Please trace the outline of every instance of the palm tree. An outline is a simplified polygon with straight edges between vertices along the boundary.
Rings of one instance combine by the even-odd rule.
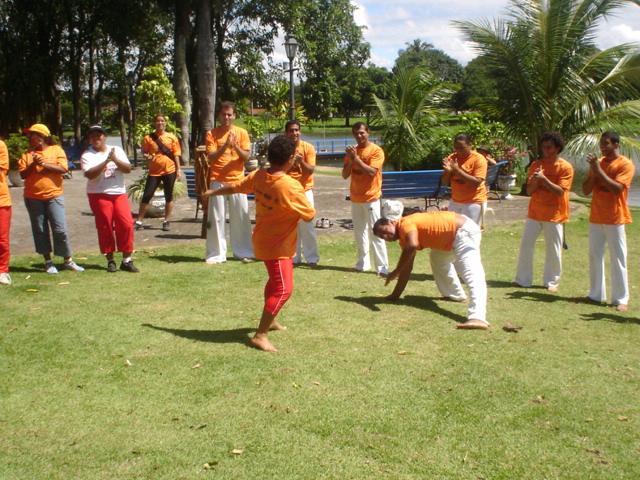
[[[529,145],[533,158],[537,157],[539,140],[542,133],[549,130],[560,131],[567,141],[567,149],[576,155],[595,149],[600,135],[604,130],[614,130],[622,134],[622,148],[628,153],[640,151],[637,128],[640,117],[640,47],[636,44],[623,44],[599,51],[594,44],[597,28],[603,19],[625,4],[640,4],[640,0],[511,0],[507,17],[493,20],[455,22],[469,40],[473,42],[488,64],[490,74],[497,82],[497,97],[485,99],[481,107],[490,116],[506,125],[507,133]]]
[[[448,86],[439,80],[422,67],[409,68],[399,67],[390,80],[387,89],[389,95],[386,100],[373,95],[376,108],[374,115],[373,125],[382,128],[382,142],[387,157],[397,170],[401,170],[405,164],[411,165],[419,162],[425,157],[429,140],[427,128],[431,126],[439,125],[443,113],[442,106],[451,99],[453,92]]]

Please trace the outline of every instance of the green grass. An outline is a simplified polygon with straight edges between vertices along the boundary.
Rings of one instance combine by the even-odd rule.
[[[350,235],[321,238],[321,269],[296,268],[296,292],[280,316],[290,330],[270,335],[280,353],[267,355],[244,345],[257,321],[266,274],[262,265],[232,262],[212,268],[201,262],[202,248],[178,246],[137,252],[140,275],[105,273],[103,259],[93,254],[81,262],[90,267],[83,275],[66,272],[52,278],[32,269],[40,265],[36,256],[12,259],[14,286],[0,289],[2,307],[0,347],[0,479],[195,479],[199,478],[472,479],[556,478],[601,479],[638,478],[640,403],[638,277],[638,242],[630,240],[631,310],[625,314],[577,300],[587,292],[587,222],[580,218],[570,224],[561,293],[552,296],[542,289],[514,289],[511,284],[522,224],[489,230],[483,238],[483,256],[489,282],[489,319],[494,326],[489,332],[460,332],[453,327],[465,315],[465,305],[440,301],[429,271],[426,251],[419,254],[414,278],[399,305],[385,303],[381,297],[389,291],[375,275],[349,273],[354,251]],[[515,335],[500,328],[508,321],[524,328]],[[627,232],[633,240],[640,232],[635,223]],[[539,277],[543,245],[536,256]],[[398,259],[397,247],[390,250],[392,261]]]

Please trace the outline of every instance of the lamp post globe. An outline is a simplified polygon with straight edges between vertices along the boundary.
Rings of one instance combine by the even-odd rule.
[[[294,86],[294,59],[298,49],[298,43],[294,37],[290,35],[287,35],[284,43],[286,55],[290,61],[289,65],[290,83],[290,98],[289,119],[294,121],[295,117],[295,109]]]

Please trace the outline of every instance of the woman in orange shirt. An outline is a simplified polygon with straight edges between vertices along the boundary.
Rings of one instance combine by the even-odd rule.
[[[9,272],[10,246],[10,235],[9,237],[12,209],[11,199],[7,182],[7,173],[9,169],[9,165],[8,150],[6,144],[0,140],[0,285],[10,285],[12,281]]]
[[[53,263],[51,256],[52,250],[51,231],[53,239],[53,253],[64,258],[63,268],[81,273],[85,269],[77,265],[73,260],[67,230],[62,183],[64,174],[68,172],[68,167],[66,155],[61,147],[53,143],[49,129],[44,124],[35,124],[23,131],[29,136],[30,150],[19,159],[19,172],[24,181],[24,199],[30,218],[36,251],[45,257],[45,271],[49,274],[57,274],[58,270]]]
[[[154,117],[155,132],[150,135],[145,136],[142,143],[142,151],[148,159],[148,175],[142,199],[139,208],[138,218],[135,223],[137,230],[144,228],[143,221],[150,201],[158,187],[162,182],[165,201],[165,217],[162,224],[162,231],[170,231],[170,219],[173,207],[173,193],[175,181],[180,178],[180,158],[181,152],[179,140],[176,136],[166,131],[166,120],[163,115],[159,114]]]
[[[261,169],[253,172],[238,183],[215,190],[207,190],[203,195],[207,197],[213,195],[225,195],[239,193],[255,193],[256,210],[256,224],[252,238],[256,258],[264,261],[269,277],[264,291],[265,302],[257,332],[250,342],[255,347],[263,351],[274,352],[278,351],[267,338],[268,331],[285,329],[276,321],[276,317],[293,292],[293,258],[296,252],[297,226],[299,221],[310,221],[315,215],[315,211],[306,197],[302,185],[285,173],[292,167],[296,147],[294,141],[284,136],[277,136],[270,142],[268,150],[269,169]]]

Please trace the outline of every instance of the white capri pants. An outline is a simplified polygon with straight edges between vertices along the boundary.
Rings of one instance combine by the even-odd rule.
[[[627,270],[627,253],[625,225],[607,225],[590,223],[589,228],[590,289],[588,297],[597,302],[605,302],[607,298],[605,280],[604,261],[605,245],[608,246],[610,258],[611,278],[611,303],[615,305],[627,305],[629,301],[629,292]]]
[[[319,261],[319,257],[315,226],[313,220],[308,222],[300,220],[297,227],[297,243],[296,254],[293,260],[294,264],[301,263],[303,255],[307,263],[312,264],[317,264]],[[315,207],[313,191],[309,190],[305,191],[305,195],[312,207]]]
[[[483,218],[484,212],[486,208],[486,201],[482,204],[478,203],[474,203],[466,204],[460,203],[450,200],[448,206],[448,210],[457,213],[464,215],[469,218],[479,226],[482,227],[483,225]]]
[[[515,282],[522,287],[531,287],[533,283],[533,262],[536,240],[542,230],[545,241],[545,258],[543,278],[543,283],[546,288],[558,287],[562,271],[562,266],[561,259],[562,253],[563,231],[564,227],[562,223],[549,222],[533,220],[528,218],[525,223],[520,249]]]
[[[368,203],[351,203],[352,218],[354,229],[354,234],[357,250],[357,257],[355,269],[359,271],[367,271],[371,269],[369,250],[369,242],[373,250],[374,261],[376,272],[384,274],[388,273],[388,261],[386,245],[384,240],[378,237],[373,234],[373,226],[377,220],[381,217],[380,210],[380,200],[376,200]]]

